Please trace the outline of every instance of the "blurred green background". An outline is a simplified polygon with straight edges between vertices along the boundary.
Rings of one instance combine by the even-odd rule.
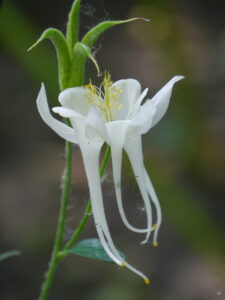
[[[103,183],[106,212],[112,234],[116,244],[126,255],[129,262],[140,269],[151,278],[152,285],[147,286],[133,274],[114,265],[75,256],[70,256],[59,266],[49,300],[76,299],[99,300],[103,299],[140,300],[150,299],[163,300],[200,300],[223,299],[225,272],[224,268],[225,254],[224,227],[225,169],[225,25],[224,17],[225,4],[223,0],[212,1],[146,0],[135,1],[83,0],[81,11],[80,30],[81,35],[94,25],[106,19],[123,19],[136,16],[151,18],[149,23],[138,21],[111,29],[97,43],[94,51],[102,71],[109,70],[114,81],[123,78],[135,78],[141,82],[143,89],[149,87],[149,98],[174,75],[184,75],[186,79],[175,85],[170,106],[164,119],[143,138],[145,162],[160,199],[163,215],[163,222],[159,236],[159,248],[154,248],[149,244],[140,247],[141,236],[128,231],[122,224],[116,206],[110,165]],[[56,104],[58,91],[56,59],[53,46],[47,40],[31,52],[26,51],[37,39],[46,27],[55,27],[65,31],[67,15],[73,1],[29,1],[2,1],[0,8],[1,97],[0,126],[1,143],[0,157],[0,252],[12,249],[20,249],[23,255],[10,258],[0,263],[0,300],[36,299],[46,270],[54,238],[60,199],[60,180],[64,164],[64,142],[41,121],[35,102],[41,82],[45,82],[50,104]],[[88,189],[79,148],[74,146],[73,181],[68,216],[66,242],[79,221],[88,199]],[[144,225],[145,219],[141,199],[126,157],[123,164],[123,197],[130,221],[139,226]],[[97,236],[91,216],[81,238]],[[88,61],[86,77],[98,81],[94,67]]]

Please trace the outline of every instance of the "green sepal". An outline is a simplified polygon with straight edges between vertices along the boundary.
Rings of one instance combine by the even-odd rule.
[[[0,261],[1,261],[8,258],[13,256],[20,255],[20,251],[16,250],[11,250],[0,254]]]
[[[100,72],[100,70],[96,60],[95,59],[92,54],[90,48],[88,48],[85,44],[79,43],[77,43],[75,48],[74,51],[74,56],[76,56],[78,52],[78,55],[82,55],[86,57],[86,58],[88,57],[94,64],[97,70],[99,76]],[[76,60],[76,57],[75,58]]]
[[[79,0],[75,0],[72,5],[69,15],[68,19],[66,36],[67,40],[68,47],[70,52],[71,57],[72,55],[73,47],[78,40],[79,22],[79,21],[80,2],[82,2]]]
[[[73,54],[71,64],[71,70],[69,80],[67,83],[67,87],[80,86],[83,84],[84,77],[85,63],[87,58],[90,58],[94,64],[99,74],[99,68],[97,63],[92,54],[90,49],[85,45],[81,43],[77,42],[79,43],[76,43],[73,50]]]
[[[44,31],[40,38],[38,39],[36,43],[31,46],[28,50],[29,51],[35,47],[42,41],[47,38],[51,40],[55,47],[57,53],[58,61],[58,71],[59,85],[61,90],[65,89],[70,76],[70,60],[69,51],[66,40],[64,36],[61,31],[58,30],[53,28],[48,28],[48,29]]]
[[[110,262],[113,262],[109,256],[108,256],[103,247],[99,239],[95,238],[90,238],[92,239],[87,239],[82,241],[77,244],[72,248],[66,251],[70,252],[69,253],[94,259]],[[120,255],[124,260],[125,258],[124,254],[119,251],[118,251]]]
[[[131,18],[131,19],[120,21],[105,21],[99,24],[94,27],[89,31],[88,31],[82,39],[81,42],[91,49],[94,44],[96,41],[100,36],[102,34],[108,29],[112,27],[117,25],[126,23],[134,21],[143,18]],[[147,19],[143,19],[146,20],[147,22]]]

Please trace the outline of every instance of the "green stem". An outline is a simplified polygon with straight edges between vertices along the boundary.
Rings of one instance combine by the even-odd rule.
[[[64,231],[66,215],[68,201],[69,197],[71,177],[72,161],[72,145],[70,142],[66,141],[66,157],[65,178],[63,188],[61,204],[59,216],[58,223],[57,231],[54,245],[48,270],[46,274],[45,280],[42,286],[41,291],[39,298],[39,300],[44,300],[46,299],[53,280],[58,263],[59,259],[57,257],[59,251],[61,250]]]
[[[66,244],[64,249],[63,252],[71,248],[79,236],[83,229],[92,211],[91,201],[89,199],[85,212],[81,221],[78,228],[77,228],[72,237],[67,244]],[[102,177],[104,173],[106,167],[109,161],[111,150],[109,146],[107,146],[107,147],[103,161],[101,165],[100,172],[100,177]],[[63,257],[65,257],[64,255]]]

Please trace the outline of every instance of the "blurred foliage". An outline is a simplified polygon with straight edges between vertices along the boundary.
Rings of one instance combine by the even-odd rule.
[[[27,52],[27,49],[32,46],[40,34],[39,32],[32,23],[20,10],[17,3],[9,1],[4,1],[0,10],[0,39],[4,48],[11,53],[16,60],[25,68],[37,83],[44,82],[48,88],[49,92],[56,98],[59,90],[57,86],[57,68],[56,59],[52,53],[52,49],[47,48],[45,45],[33,50],[32,52]]]

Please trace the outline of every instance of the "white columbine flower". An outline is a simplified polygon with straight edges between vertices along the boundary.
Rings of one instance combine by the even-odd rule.
[[[149,89],[145,89],[141,94],[141,85],[137,80],[133,79],[120,80],[115,83],[111,82],[110,75],[106,73],[100,88],[95,86],[90,82],[86,87],[79,87],[69,88],[60,93],[59,97],[59,101],[62,106],[53,108],[54,112],[65,118],[69,118],[72,124],[72,128],[59,121],[52,116],[49,110],[44,85],[42,86],[37,99],[37,106],[42,119],[61,137],[73,143],[78,143],[81,149],[88,181],[93,212],[96,228],[101,242],[105,250],[111,259],[120,266],[125,266],[143,278],[147,284],[149,282],[148,278],[142,273],[126,262],[120,255],[113,242],[110,234],[105,216],[99,173],[99,157],[102,146],[105,142],[111,146],[113,174],[117,203],[121,217],[125,225],[132,231],[142,233],[146,233],[146,239],[141,243],[146,243],[148,240],[152,231],[154,231],[153,241],[153,245],[157,247],[157,236],[161,221],[161,211],[157,196],[152,185],[143,163],[143,156],[141,140],[141,135],[146,133],[162,118],[166,111],[169,103],[173,86],[177,81],[181,80],[184,76],[174,76],[150,101],[149,99],[142,103]],[[147,224],[146,228],[137,228],[130,224],[123,209],[121,193],[121,175],[122,153],[123,148],[127,153],[142,196],[145,207],[147,218]],[[151,200],[155,206],[157,215],[156,224],[153,225],[152,219]]]

